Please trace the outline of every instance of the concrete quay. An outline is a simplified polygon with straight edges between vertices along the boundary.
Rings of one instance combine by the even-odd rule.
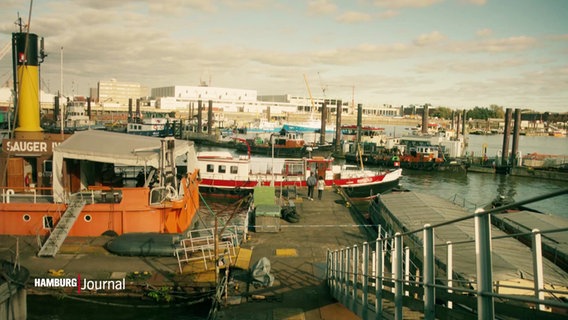
[[[242,246],[252,248],[251,269],[260,258],[267,257],[270,261],[271,267],[270,272],[274,277],[274,284],[269,287],[255,287],[248,282],[247,286],[235,292],[235,287],[239,281],[234,281],[229,288],[228,305],[221,307],[216,319],[225,320],[279,320],[284,319],[299,320],[335,319],[339,320],[360,319],[356,315],[339,303],[331,296],[326,283],[326,251],[356,245],[360,246],[363,242],[375,240],[370,238],[371,233],[361,223],[361,218],[355,210],[349,209],[341,195],[331,190],[325,190],[322,199],[308,200],[304,194],[299,194],[300,198],[294,201],[301,220],[297,223],[291,223],[281,220],[281,231],[273,233],[253,233],[250,240]],[[423,314],[404,309],[405,319],[422,319]],[[393,305],[384,300],[386,313],[393,309]],[[386,314],[385,318],[392,318],[394,316]],[[235,280],[238,280],[238,273],[235,273]]]

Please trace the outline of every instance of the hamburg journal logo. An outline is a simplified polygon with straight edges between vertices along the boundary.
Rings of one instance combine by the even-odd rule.
[[[34,286],[37,288],[76,288],[78,293],[85,290],[90,291],[119,291],[125,289],[125,279],[109,280],[94,280],[82,278],[79,274],[76,278],[34,278]]]

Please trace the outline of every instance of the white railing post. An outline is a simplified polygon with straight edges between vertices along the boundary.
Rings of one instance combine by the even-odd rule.
[[[363,261],[362,275],[363,279],[362,288],[362,318],[365,319],[367,318],[369,305],[368,306],[368,302],[369,268],[369,243],[364,241],[363,246]]]
[[[391,237],[390,246],[391,274],[392,274],[391,278],[393,279],[393,283],[394,283],[396,266],[396,239],[396,233],[395,235],[392,239]],[[393,294],[397,292],[396,291],[395,286],[392,286],[391,290]]]
[[[380,237],[376,242],[375,260],[376,266],[375,265],[376,271],[375,276],[376,274],[375,282],[376,280],[375,289],[375,304],[376,314],[375,319],[377,320],[382,319],[383,304],[382,303],[382,294],[383,284],[382,286],[383,278],[383,264],[384,254],[383,250],[384,242]]]
[[[328,249],[327,252],[327,265],[326,274],[327,284],[330,289],[330,291],[333,296],[333,287],[334,289],[333,280],[333,252]]]
[[[395,240],[393,264],[393,270],[395,277],[394,289],[395,289],[395,309],[394,320],[403,320],[403,314],[402,310],[403,306],[403,281],[402,258],[402,251],[403,241],[401,233],[397,232],[395,235]]]
[[[345,265],[346,261],[345,257],[346,251],[345,253],[345,248],[344,248],[340,250],[340,254],[339,271],[338,269],[340,280],[340,284],[338,297],[338,301],[342,301],[342,302],[345,306],[344,302],[345,302],[344,292],[346,285],[345,280],[346,276],[345,271]]]
[[[533,262],[534,284],[535,297],[539,300],[544,300],[544,295],[543,270],[542,247],[542,236],[539,229],[532,229],[532,246]],[[539,310],[544,311],[546,306],[540,303],[538,306]]]
[[[430,224],[425,224],[423,234],[423,264],[424,274],[423,276],[424,280],[423,285],[424,295],[423,299],[424,303],[424,319],[435,319],[435,286],[434,288],[435,274],[434,243],[434,231]]]
[[[357,310],[358,281],[359,275],[358,277],[359,259],[359,249],[357,245],[354,245],[352,254],[353,258],[352,269],[353,276],[352,277],[352,293],[351,310],[355,313],[357,314],[356,310]]]
[[[340,285],[338,277],[339,274],[338,269],[340,258],[338,249],[333,252],[334,256],[333,265],[333,273],[334,285],[333,290],[334,296],[337,300],[338,299],[339,285]]]
[[[345,250],[345,266],[344,275],[345,273],[344,280],[345,284],[344,293],[344,298],[343,305],[347,307],[349,306],[350,288],[350,278],[351,280],[350,271],[350,257],[351,249],[352,248],[348,247]]]
[[[483,209],[477,209],[475,212],[475,244],[476,258],[477,280],[477,309],[478,319],[482,320],[494,318],[494,302],[493,298],[490,294],[492,293],[492,260],[491,256],[492,252],[491,239],[491,227],[490,216],[485,213]]]
[[[410,277],[410,248],[407,246],[406,245],[404,252],[405,261],[404,268],[404,273],[405,285],[408,289]],[[409,296],[409,291],[405,289],[404,294],[405,296]]]
[[[451,241],[447,241],[447,286],[450,288],[453,286],[453,246]],[[448,309],[453,309],[453,302],[449,299],[447,303]],[[448,289],[447,291],[449,294],[453,293],[453,289]]]

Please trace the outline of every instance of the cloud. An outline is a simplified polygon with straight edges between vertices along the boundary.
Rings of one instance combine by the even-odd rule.
[[[374,0],[373,3],[377,6],[391,8],[415,8],[426,7],[431,6],[444,1],[445,0]]]
[[[347,11],[336,18],[337,22],[348,23],[353,23],[366,22],[371,20],[371,15],[363,12]]]
[[[395,17],[399,15],[399,12],[395,10],[389,10],[391,9],[387,10],[386,10],[380,13],[379,16],[382,19],[390,19]]]
[[[468,50],[476,51],[491,52],[501,52],[522,51],[535,46],[537,42],[536,38],[525,36],[515,36],[517,37],[512,37],[500,39],[494,39],[481,41],[468,48]]]
[[[460,0],[463,2],[467,4],[480,5],[478,6],[485,5],[487,2],[487,0]]]
[[[502,71],[508,69],[521,67],[527,64],[526,60],[518,58],[506,58],[486,60],[487,59],[478,59],[474,60],[470,58],[466,60],[460,59],[460,57],[455,57],[452,61],[450,57],[443,60],[437,60],[419,64],[414,67],[415,72],[424,74],[431,73],[445,72],[461,74],[475,74],[489,72],[493,73]]]
[[[479,37],[488,37],[492,35],[493,33],[493,31],[492,30],[488,28],[484,28],[484,29],[477,30],[476,35]]]
[[[437,31],[432,31],[431,33],[425,34],[420,35],[419,37],[414,40],[414,44],[418,46],[428,46],[436,44],[441,42],[445,40],[446,36]]]
[[[329,14],[333,13],[337,11],[337,6],[329,1],[330,0],[313,0],[308,2],[308,12],[312,15],[318,15]]]

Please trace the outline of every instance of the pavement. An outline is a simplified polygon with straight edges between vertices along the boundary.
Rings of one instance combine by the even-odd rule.
[[[325,282],[326,272],[326,256],[328,251],[368,241],[365,231],[359,227],[357,221],[346,206],[340,195],[330,190],[325,190],[321,201],[316,198],[312,201],[302,195],[294,201],[300,218],[299,222],[293,224],[280,219],[281,227],[279,232],[253,233],[250,240],[242,246],[252,249],[251,267],[262,258],[267,258],[270,262],[270,274],[274,276],[274,283],[270,286],[255,286],[245,280],[249,273],[244,273],[239,280],[239,272],[234,272],[234,278],[228,294],[237,300],[229,298],[229,303],[221,308],[217,318],[224,320],[239,320],[243,319],[258,320],[275,320],[286,319],[291,320],[340,319],[344,320],[359,319],[356,315],[340,304],[331,296]],[[239,286],[243,283],[249,283],[244,287],[235,292],[235,286]]]

